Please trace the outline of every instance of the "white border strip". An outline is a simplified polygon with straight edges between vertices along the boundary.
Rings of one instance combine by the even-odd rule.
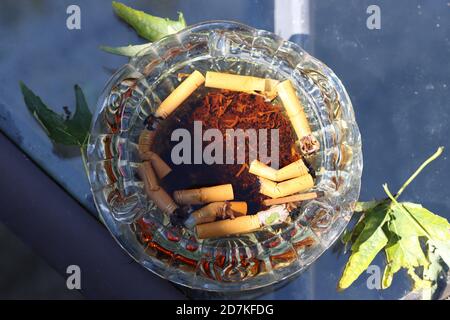
[[[299,34],[310,35],[310,0],[274,0],[274,28],[276,34],[287,40],[294,34]]]

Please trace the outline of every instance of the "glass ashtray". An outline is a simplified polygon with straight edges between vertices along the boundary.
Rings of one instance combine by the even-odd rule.
[[[114,74],[106,86],[99,100],[92,127],[88,148],[88,163],[91,188],[100,217],[113,236],[126,252],[144,267],[162,277],[180,285],[199,290],[230,292],[256,289],[278,283],[300,273],[334,243],[348,224],[355,204],[359,196],[362,167],[361,139],[351,102],[341,82],[329,68],[295,44],[284,40],[270,32],[255,29],[239,23],[224,21],[212,21],[191,26],[175,34],[165,37],[142,51]],[[158,105],[180,84],[179,73],[192,73],[195,69],[203,73],[210,70],[280,80],[290,79],[303,105],[314,136],[320,142],[320,151],[306,159],[317,175],[315,189],[325,195],[316,199],[302,202],[293,215],[290,221],[238,236],[199,240],[192,231],[172,225],[168,216],[160,211],[147,197],[137,171],[140,161],[137,150],[139,134],[144,128],[144,120],[153,115]]]

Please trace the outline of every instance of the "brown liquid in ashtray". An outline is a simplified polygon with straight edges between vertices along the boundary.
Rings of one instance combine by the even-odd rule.
[[[271,102],[266,101],[262,96],[233,91],[201,88],[196,91],[184,104],[165,121],[161,125],[154,146],[155,151],[170,165],[173,170],[170,175],[161,181],[161,185],[170,195],[176,190],[218,185],[232,183],[236,201],[247,201],[249,214],[254,214],[265,208],[261,201],[267,197],[259,192],[258,177],[248,172],[248,166],[249,148],[257,148],[258,146],[251,146],[246,138],[246,164],[223,164],[206,165],[202,160],[202,164],[188,164],[174,165],[171,159],[172,148],[180,142],[169,139],[174,129],[181,128],[188,129],[193,138],[194,121],[202,121],[203,131],[212,128],[216,128],[220,130],[225,138],[226,129],[279,129],[279,166],[282,167],[302,158],[295,145],[294,133],[287,117],[283,114],[281,105],[275,100]],[[194,150],[192,137],[191,142],[191,163],[194,162]],[[271,155],[270,140],[267,140],[268,155]],[[203,142],[202,152],[207,145],[212,142]],[[224,162],[226,150],[224,138]],[[270,139],[270,131],[268,130],[268,139]]]

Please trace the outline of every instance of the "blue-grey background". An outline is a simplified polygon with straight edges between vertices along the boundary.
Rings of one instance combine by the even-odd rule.
[[[418,165],[440,145],[450,148],[450,2],[442,0],[423,1],[411,0],[390,1],[340,0],[314,0],[311,5],[311,52],[334,70],[346,87],[353,103],[363,142],[364,166],[361,195],[362,200],[384,197],[381,184],[387,181],[394,192]],[[114,71],[126,62],[125,58],[105,53],[97,48],[101,45],[118,46],[145,42],[112,13],[110,0],[57,0],[1,0],[0,8],[0,130],[28,155],[33,161],[80,203],[96,215],[78,151],[53,145],[26,109],[17,84],[21,79],[50,106],[61,113],[63,106],[74,107],[73,84],[79,84],[83,89],[92,111],[103,86]],[[34,297],[79,298],[80,293],[66,292],[64,278],[52,271],[50,266],[40,259],[38,249],[32,254],[4,225],[0,230],[0,298]],[[334,289],[347,257],[329,249],[307,272],[284,287],[266,294],[261,298],[312,299],[390,299],[401,298],[411,286],[404,276],[397,277],[389,290],[367,290],[365,273],[349,290],[339,293]],[[237,20],[255,27],[270,30],[274,29],[272,0],[167,0],[139,0],[122,2],[156,15],[176,18],[176,11],[182,11],[189,24],[211,19]],[[405,192],[403,200],[419,202],[434,212],[450,218],[450,176],[447,150],[442,157],[425,170]],[[22,234],[26,228],[40,228],[40,223],[60,223],[46,220],[44,211],[33,212],[33,225],[22,226],[8,222],[11,218],[0,215],[0,221],[7,221],[15,233]],[[67,30],[66,25],[66,9],[72,3],[81,7],[81,30]],[[381,9],[381,30],[370,30],[366,27],[367,7],[376,3]],[[7,208],[21,199],[19,192],[16,198],[0,197],[0,205]],[[86,238],[92,237],[81,223],[69,225]],[[1,169],[4,174],[8,169],[6,154],[0,151]],[[65,260],[65,254],[55,258],[61,265],[74,263]],[[42,247],[34,241],[45,241],[45,237],[25,244],[32,247]],[[0,188],[15,188],[0,178]],[[33,280],[22,281],[24,273],[34,274]],[[37,181],[30,180],[27,188],[37,188]],[[142,291],[141,297],[145,297],[145,287],[140,286],[135,289]],[[89,261],[89,268],[97,268],[96,261]],[[25,262],[17,257],[18,252],[29,260]],[[382,266],[383,257],[378,257],[375,263]],[[22,267],[31,265],[36,266],[25,272]],[[102,297],[101,287],[96,294],[89,296]],[[116,246],[112,238],[107,246]],[[50,194],[47,201],[57,201]]]

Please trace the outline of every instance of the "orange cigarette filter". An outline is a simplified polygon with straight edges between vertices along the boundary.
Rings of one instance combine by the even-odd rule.
[[[302,160],[300,159],[278,170],[275,169],[257,160],[252,161],[250,165],[249,172],[258,176],[274,181],[278,182],[286,180],[304,175],[308,173],[308,169]]]
[[[279,81],[272,79],[261,78],[257,77],[224,73],[209,71],[206,74],[205,87],[209,87],[213,88],[257,94],[260,94],[270,100],[274,99],[276,96],[276,88]]]
[[[147,129],[144,129],[140,134],[138,141],[138,149],[140,157],[142,158],[143,154],[146,152],[150,151],[153,143],[156,136],[156,131],[152,131]]]
[[[311,129],[302,105],[296,94],[295,90],[290,80],[286,80],[277,85],[278,95],[282,102],[292,126],[300,142],[300,149],[304,155],[309,155],[317,151],[320,147],[320,145],[316,138],[312,134]]]
[[[261,227],[259,219],[257,215],[251,215],[249,216],[243,216],[232,219],[223,220],[209,223],[201,224],[197,225],[196,228],[197,237],[200,239],[212,238],[221,237],[229,235],[239,234],[251,232],[257,230]]]
[[[196,189],[183,190],[179,190],[174,192],[174,198],[177,203],[181,205],[198,204],[202,204],[206,203],[233,200],[234,196],[233,189],[231,184],[225,184],[221,185]]]
[[[146,161],[150,161],[155,172],[159,179],[162,179],[169,174],[172,170],[163,159],[161,159],[159,155],[151,151],[147,151],[142,154],[141,155],[141,159]]]
[[[161,211],[169,215],[173,213],[178,207],[177,205],[170,196],[163,188],[159,188],[159,189],[153,191],[151,190],[147,191],[148,196],[155,204]]]
[[[138,169],[138,173],[144,183],[144,188],[147,195],[155,204],[161,211],[167,214],[172,214],[178,207],[171,197],[167,193],[164,189],[159,186],[155,173],[149,161],[145,161],[141,163]]]
[[[214,202],[207,205],[198,210],[194,211],[184,224],[189,228],[194,226],[194,225],[206,223],[215,221],[219,218],[225,219],[226,218],[242,216],[247,214],[247,203],[245,202],[231,201],[233,202]]]
[[[163,101],[155,112],[155,116],[165,119],[183,103],[196,89],[204,83],[205,79],[203,75],[197,70],[191,74]]]
[[[308,193],[298,194],[294,195],[275,199],[267,199],[263,200],[263,205],[267,206],[297,202],[314,199],[319,197],[322,196],[322,192],[312,192]]]
[[[288,116],[299,139],[312,133],[305,113],[303,107],[300,102],[297,96],[294,88],[290,80],[286,80],[277,85],[278,95],[282,102]]]
[[[144,162],[140,164],[138,169],[138,173],[140,177],[144,183],[145,190],[148,191],[154,191],[160,188],[154,171],[149,161],[144,161]]]
[[[259,177],[260,187],[260,193],[261,193],[272,198],[278,198],[287,196],[291,195],[295,193],[304,192],[310,189],[314,186],[314,182],[312,177],[309,173],[305,175],[278,183],[272,181],[264,178]]]
[[[231,202],[227,202],[228,205],[227,209],[233,212],[234,217],[245,215],[247,214],[248,207],[246,202],[244,201],[233,201]]]

